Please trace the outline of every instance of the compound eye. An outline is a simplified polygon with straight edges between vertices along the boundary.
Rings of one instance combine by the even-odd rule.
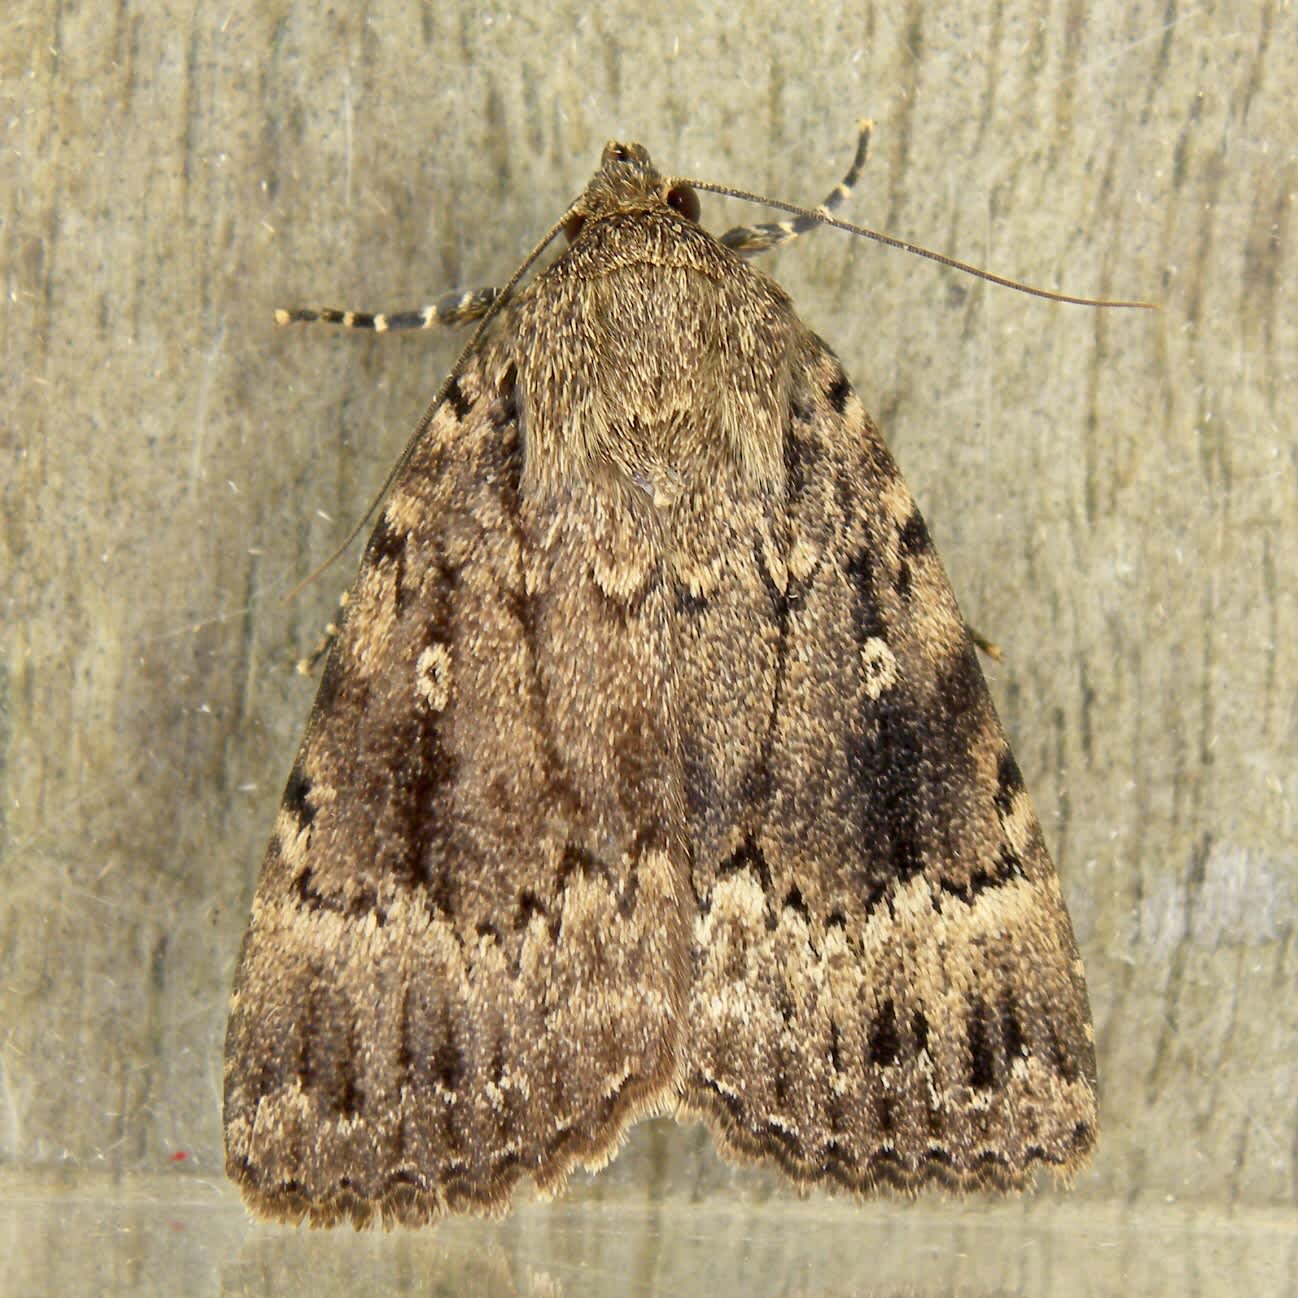
[[[630,161],[630,151],[623,145],[614,143],[610,147],[610,157],[612,161],[623,163]]]
[[[701,207],[697,193],[690,186],[678,185],[669,189],[665,197],[668,205],[690,222],[697,223],[700,217]]]
[[[574,243],[579,236],[585,224],[586,216],[581,213],[573,213],[566,221],[563,227],[564,234],[569,244]]]

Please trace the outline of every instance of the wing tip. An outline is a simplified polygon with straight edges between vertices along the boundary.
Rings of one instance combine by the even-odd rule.
[[[1042,1170],[1050,1172],[1059,1188],[1070,1188],[1090,1163],[1099,1130],[1091,1101],[1066,1131],[1044,1134],[1040,1140],[1021,1144],[1012,1152],[990,1137],[964,1144],[934,1136],[926,1145],[902,1152],[879,1139],[870,1150],[856,1152],[830,1138],[812,1151],[796,1132],[769,1124],[762,1131],[743,1121],[723,1093],[696,1085],[682,1100],[677,1112],[678,1121],[699,1120],[706,1125],[721,1156],[741,1166],[773,1166],[803,1194],[816,1190],[844,1193],[861,1200],[881,1198],[912,1199],[930,1191],[956,1199],[976,1195],[1016,1196],[1034,1189]]]
[[[394,1168],[380,1174],[381,1187],[372,1192],[361,1190],[342,1165],[331,1175],[314,1177],[315,1184],[274,1172],[270,1165],[283,1159],[258,1160],[238,1147],[251,1143],[227,1128],[226,1176],[239,1187],[246,1208],[254,1219],[285,1225],[325,1229],[347,1224],[358,1230],[424,1227],[456,1213],[498,1219],[509,1213],[517,1183],[530,1176],[541,1199],[560,1195],[571,1173],[580,1166],[596,1172],[618,1155],[630,1127],[642,1118],[664,1112],[672,1104],[674,1065],[660,1076],[627,1079],[589,1120],[556,1133],[548,1142],[543,1156],[531,1163],[508,1150],[485,1175],[474,1176],[467,1166],[462,1174],[441,1179],[407,1168]]]

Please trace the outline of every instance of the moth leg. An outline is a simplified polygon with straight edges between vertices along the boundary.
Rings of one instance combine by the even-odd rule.
[[[1003,653],[999,646],[971,625],[966,624],[970,638],[977,649],[986,656],[998,662],[1003,661]]]
[[[330,308],[312,309],[276,309],[275,318],[278,325],[318,322],[338,325],[350,329],[366,329],[381,333],[400,330],[414,330],[454,326],[482,319],[498,295],[499,289],[489,287],[467,292],[454,292],[443,295],[436,303],[413,310],[390,313],[371,313]]]
[[[809,213],[791,220],[750,226],[740,226],[728,231],[720,237],[720,242],[743,256],[752,256],[784,244],[817,227],[820,223],[816,216]],[[850,168],[842,181],[835,187],[816,211],[820,214],[829,214],[842,204],[851,193],[859,178],[868,155],[868,150],[873,124],[870,120],[862,120],[858,127],[859,132],[856,153]]]
[[[339,622],[349,602],[349,591],[345,591],[339,596],[339,619],[331,621],[327,624],[320,641],[310,654],[298,660],[296,670],[298,674],[309,677],[314,675],[316,669],[328,653],[340,631]]]

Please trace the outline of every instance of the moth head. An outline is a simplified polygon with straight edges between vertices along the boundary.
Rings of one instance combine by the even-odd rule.
[[[697,223],[700,215],[700,203],[696,192],[688,185],[662,176],[654,167],[646,149],[641,144],[610,141],[604,148],[599,169],[564,224],[564,233],[570,243],[576,241],[587,221],[620,212],[652,209],[665,205],[690,223]]]

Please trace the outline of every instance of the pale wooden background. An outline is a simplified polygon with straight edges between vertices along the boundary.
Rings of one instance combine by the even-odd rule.
[[[454,353],[456,341],[275,331],[274,304],[416,305],[449,288],[500,282],[588,177],[608,136],[642,139],[663,167],[815,203],[847,165],[857,116],[877,119],[875,154],[847,215],[1047,286],[1162,300],[1160,315],[1101,313],[1037,303],[826,230],[768,260],[882,422],[928,518],[968,617],[1006,651],[989,675],[1059,864],[1088,967],[1100,1042],[1105,1128],[1099,1159],[1077,1188],[1084,1200],[1266,1210],[1298,1202],[1298,845],[1295,841],[1298,729],[1298,456],[1295,452],[1298,19],[1286,3],[926,3],[644,7],[373,3],[363,11],[247,1],[115,7],[20,0],[6,9],[0,197],[3,656],[0,660],[0,1159],[14,1169],[196,1176],[219,1188],[220,1055],[227,987],[264,842],[312,695],[290,666],[316,639],[354,557],[286,606],[279,596],[323,560],[368,503]],[[700,1131],[644,1128],[607,1178],[628,1193],[730,1184]],[[711,200],[704,216],[713,229],[759,214]]]

